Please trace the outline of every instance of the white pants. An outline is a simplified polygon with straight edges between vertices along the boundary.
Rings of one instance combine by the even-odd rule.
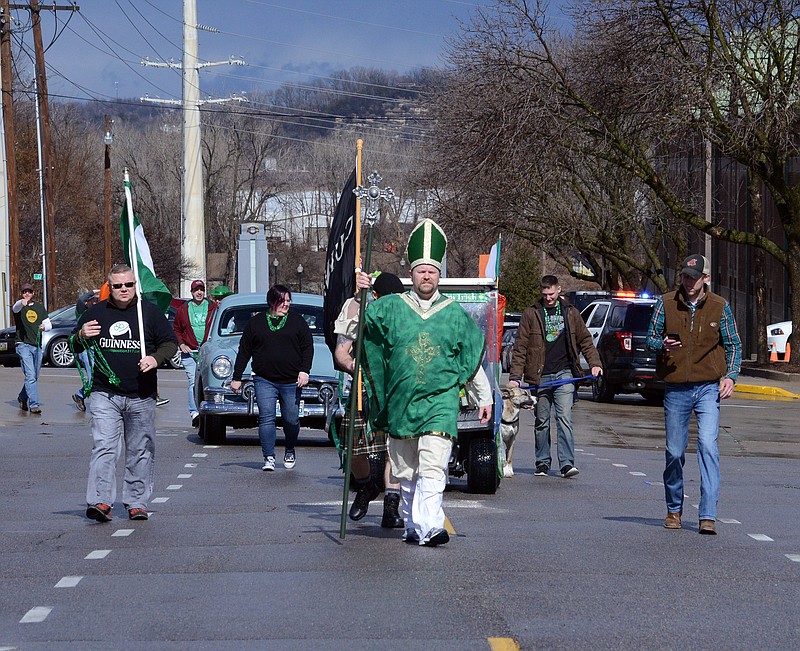
[[[447,469],[453,442],[448,438],[431,435],[425,435],[417,438],[407,439],[389,438],[388,447],[391,465],[392,482],[400,482],[402,501],[402,513],[405,523],[406,530],[413,529],[421,540],[431,529],[444,527],[445,515],[442,507],[443,493],[446,485]]]

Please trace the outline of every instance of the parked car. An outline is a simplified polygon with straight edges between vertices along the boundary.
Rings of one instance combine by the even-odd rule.
[[[224,298],[214,315],[208,340],[199,348],[195,386],[197,406],[200,414],[199,435],[207,444],[225,443],[228,428],[257,428],[258,413],[250,361],[244,371],[242,391],[235,393],[229,388],[240,339],[246,325],[253,316],[267,309],[264,293],[254,294],[236,294]],[[314,342],[314,357],[308,384],[302,388],[300,406],[301,424],[323,428],[337,408],[338,374],[334,368],[332,356],[324,340],[323,325],[323,296],[303,293],[293,293],[290,310],[303,316],[311,330]]]
[[[646,335],[656,301],[652,299],[636,298],[610,298],[595,301],[585,308],[581,313],[602,360],[603,372],[592,384],[592,398],[599,402],[612,402],[615,395],[622,393],[640,393],[645,399],[655,402],[663,401],[664,383],[656,375],[656,354],[645,347]]]
[[[510,370],[511,358],[518,330],[518,325],[508,326],[504,324],[503,336],[501,346],[501,371],[507,374]]]
[[[43,353],[42,363],[61,368],[65,368],[74,365],[74,356],[69,348],[68,337],[76,326],[75,305],[73,304],[54,311],[49,314],[53,329],[42,333],[41,341]],[[0,364],[7,366],[19,366],[19,359],[16,353],[16,328],[13,326],[0,331]]]
[[[785,354],[787,342],[792,334],[792,321],[785,321],[783,322],[775,323],[767,326],[767,346],[769,352],[776,352],[780,354]]]

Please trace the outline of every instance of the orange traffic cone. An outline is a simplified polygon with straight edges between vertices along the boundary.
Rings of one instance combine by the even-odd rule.
[[[777,346],[773,343],[770,348],[770,357],[769,361],[772,362],[779,362],[776,347]]]
[[[790,361],[791,351],[791,347],[789,342],[787,340],[786,347],[783,359],[779,361],[788,362]]]

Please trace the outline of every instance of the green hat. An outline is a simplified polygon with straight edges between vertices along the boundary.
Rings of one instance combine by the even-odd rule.
[[[223,298],[234,293],[225,285],[220,285],[210,290],[209,294],[215,297]]]
[[[447,239],[442,229],[432,220],[426,218],[415,227],[409,236],[407,248],[407,253],[411,269],[420,264],[429,264],[441,271],[442,264],[446,251]]]

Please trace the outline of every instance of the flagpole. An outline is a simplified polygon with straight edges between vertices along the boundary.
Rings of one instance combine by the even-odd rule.
[[[352,465],[352,451],[354,440],[354,425],[360,403],[360,394],[361,384],[358,363],[359,342],[357,338],[356,342],[354,374],[351,384],[351,391],[348,404],[348,412],[349,420],[345,434],[344,457],[344,480],[342,506],[340,517],[340,538],[344,539],[346,534],[347,510],[350,486],[350,477]],[[360,248],[361,222],[361,200],[359,194],[356,194],[355,247],[355,266],[354,273],[358,274],[361,270]],[[362,162],[363,140],[358,138],[356,145],[356,188],[360,187],[362,180]],[[366,303],[366,290],[360,290],[359,325],[363,320],[363,314]],[[365,255],[369,258],[369,247]],[[358,330],[359,337],[362,332]]]
[[[143,322],[141,286],[138,267],[138,259],[136,247],[134,227],[134,214],[133,209],[130,183],[128,169],[124,167],[124,185],[129,234],[129,242],[131,266],[136,283],[135,287],[137,296],[137,317],[139,329],[140,349],[142,360],[146,355],[144,329]]]

